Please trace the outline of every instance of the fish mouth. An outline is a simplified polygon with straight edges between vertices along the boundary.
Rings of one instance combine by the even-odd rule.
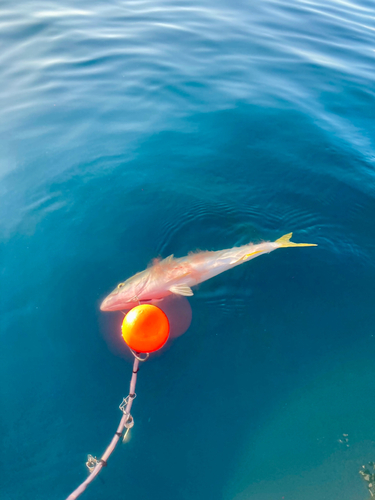
[[[100,310],[105,312],[110,311],[115,311],[125,309],[124,302],[118,295],[119,294],[113,294],[115,295],[110,294],[110,295],[106,297],[103,301],[100,306]]]
[[[100,306],[100,310],[106,312],[124,310],[129,310],[138,305],[143,304],[150,304],[157,303],[163,300],[164,297],[158,298],[143,299],[139,300],[133,300],[126,303],[116,292],[115,294],[111,294],[104,299]]]

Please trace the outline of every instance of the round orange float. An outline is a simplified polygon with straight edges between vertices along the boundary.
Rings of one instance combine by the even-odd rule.
[[[122,336],[127,345],[133,350],[140,353],[148,353],[153,352],[161,348],[166,342],[169,336],[169,332],[170,328],[168,319],[166,315],[162,310],[155,306],[150,304],[144,304],[135,307],[128,312],[124,318],[122,325]]]

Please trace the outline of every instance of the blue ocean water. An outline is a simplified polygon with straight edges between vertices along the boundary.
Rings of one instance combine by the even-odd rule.
[[[247,263],[202,284],[190,300],[194,317],[189,330],[166,351],[141,366],[133,410],[135,423],[129,443],[117,447],[107,466],[82,497],[87,499],[260,500],[367,500],[369,493],[357,470],[375,458],[374,401],[375,239],[375,18],[373,2],[336,0],[188,1],[74,1],[3,0],[0,12],[0,93],[1,417],[1,458],[0,493],[1,499],[63,499],[87,477],[85,463],[88,452],[99,457],[114,434],[121,415],[117,407],[128,391],[132,364],[109,349],[104,335],[117,327],[117,314],[99,312],[99,303],[119,282],[145,268],[155,256],[184,255],[194,249],[216,250],[279,237],[293,230],[295,241],[317,243],[317,248],[281,250]]]

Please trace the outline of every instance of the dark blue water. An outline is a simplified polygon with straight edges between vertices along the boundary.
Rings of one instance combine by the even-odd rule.
[[[100,302],[118,282],[145,268],[152,258],[173,253],[179,257],[194,249],[220,250],[252,241],[273,240],[293,230],[295,241],[317,243],[317,248],[279,250],[203,283],[190,300],[194,316],[190,329],[165,352],[142,365],[133,410],[135,424],[130,442],[117,448],[100,476],[81,497],[89,499],[174,500],[365,500],[370,496],[357,470],[375,457],[375,267],[375,50],[375,18],[373,1],[316,0],[209,1],[70,1],[4,0],[0,12],[0,85],[1,433],[1,499],[63,499],[88,475],[84,465],[88,452],[99,457],[111,439],[121,415],[117,407],[127,393],[132,364],[110,351],[103,336],[116,325],[115,315],[98,311]]]

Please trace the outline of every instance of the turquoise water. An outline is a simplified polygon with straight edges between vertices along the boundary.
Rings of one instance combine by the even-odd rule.
[[[63,499],[88,475],[84,466],[88,452],[99,457],[111,439],[121,415],[117,407],[127,393],[132,364],[109,349],[105,337],[118,329],[118,315],[99,311],[100,301],[121,281],[146,267],[155,256],[183,255],[194,249],[218,250],[253,241],[272,240],[293,230],[295,241],[317,243],[317,248],[281,250],[238,267],[201,285],[190,300],[194,318],[187,333],[141,367],[133,411],[135,423],[130,442],[117,448],[99,477],[82,496],[87,499],[260,500],[365,500],[370,496],[357,470],[375,457],[374,403],[375,301],[375,125],[375,17],[372,1],[189,1],[17,1],[4,0],[0,12],[0,97],[1,415],[1,499]]]

